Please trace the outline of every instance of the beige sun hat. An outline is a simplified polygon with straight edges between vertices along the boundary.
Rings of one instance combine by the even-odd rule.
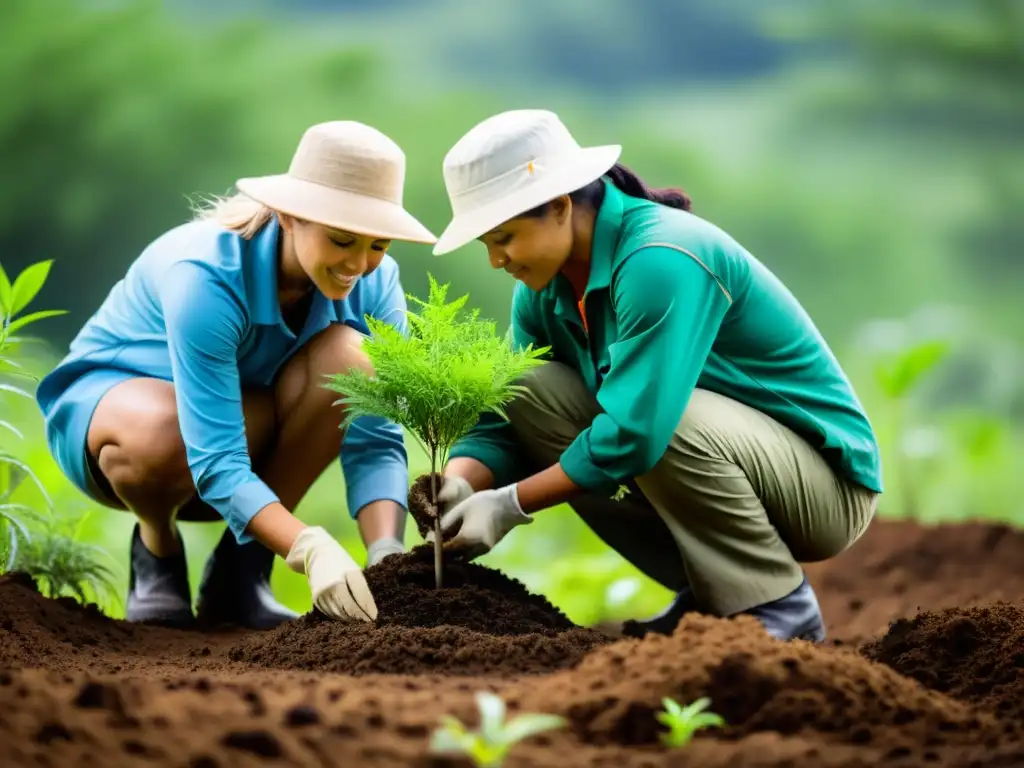
[[[486,119],[475,126],[452,147],[443,161],[443,172],[453,217],[433,249],[435,255],[449,253],[472,241],[508,220],[560,196],[576,190],[601,177],[617,162],[622,150],[620,145],[581,147],[555,113],[546,110],[524,109],[503,112]]]
[[[403,207],[406,161],[404,153],[396,143],[378,130],[357,121],[331,121],[311,126],[302,136],[287,173],[238,180],[235,185],[245,195],[277,211],[333,228],[381,238],[432,244],[438,239]]]

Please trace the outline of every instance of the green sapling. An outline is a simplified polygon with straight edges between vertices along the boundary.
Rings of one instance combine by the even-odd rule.
[[[449,284],[440,285],[429,275],[429,296],[425,302],[409,294],[408,298],[422,309],[418,312],[406,310],[410,333],[404,334],[393,325],[377,318],[366,317],[371,334],[362,346],[373,367],[373,374],[354,369],[328,376],[325,386],[343,395],[335,402],[345,407],[342,429],[361,416],[385,417],[407,429],[424,448],[431,461],[431,503],[438,510],[436,472],[446,464],[451,447],[475,425],[483,413],[491,411],[506,416],[503,409],[523,388],[515,382],[530,369],[541,364],[548,347],[515,349],[508,339],[496,335],[494,322],[480,319],[478,310],[471,311],[467,317],[460,316],[469,294],[450,302],[446,301]],[[434,521],[435,575],[438,589],[442,583],[442,538],[439,516]]]

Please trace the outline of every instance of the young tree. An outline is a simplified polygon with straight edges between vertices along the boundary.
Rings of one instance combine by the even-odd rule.
[[[343,395],[337,402],[347,409],[342,429],[361,416],[379,416],[390,420],[409,430],[431,456],[431,499],[433,510],[438,510],[436,472],[446,464],[452,446],[474,426],[484,412],[493,411],[505,417],[504,408],[523,388],[515,382],[530,369],[540,364],[549,347],[515,349],[509,336],[503,339],[497,335],[494,322],[480,319],[478,309],[461,315],[469,294],[447,303],[448,284],[441,285],[429,274],[430,289],[427,302],[410,295],[408,299],[422,308],[420,313],[408,309],[409,333],[405,335],[392,325],[368,316],[367,322],[371,332],[363,347],[374,369],[372,376],[358,369],[328,376],[325,386]],[[439,515],[434,518],[435,577],[438,589],[442,583],[442,538]]]

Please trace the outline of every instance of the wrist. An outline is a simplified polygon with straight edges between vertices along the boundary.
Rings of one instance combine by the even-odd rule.
[[[490,490],[494,484],[494,474],[485,464],[476,459],[468,457],[455,457],[447,462],[443,471],[444,477],[458,478],[467,482],[473,491]]]
[[[581,490],[565,473],[558,463],[548,468],[523,480],[516,484],[517,501],[521,510],[528,515],[540,510],[555,506],[568,500]]]
[[[383,537],[374,541],[367,546],[368,563],[374,563],[382,556],[388,554],[400,554],[405,552],[405,547],[404,542],[395,537]]]
[[[518,483],[514,483],[506,486],[506,490],[510,503],[510,508],[519,514],[525,516],[527,516],[520,502],[519,498]]]

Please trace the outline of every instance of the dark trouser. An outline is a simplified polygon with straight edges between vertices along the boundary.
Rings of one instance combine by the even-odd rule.
[[[863,534],[875,513],[877,494],[835,473],[810,443],[763,413],[722,395],[699,389],[695,391],[665,454],[652,470],[629,484],[631,492],[620,501],[590,494],[573,499],[569,505],[609,545],[651,578],[676,591],[689,584],[702,610],[726,617],[786,596],[799,586],[804,576],[799,563],[830,559],[845,550]],[[577,373],[561,363],[548,363],[532,371],[523,382],[528,390],[507,407],[508,416],[523,446],[538,465],[550,466],[601,410]]]

